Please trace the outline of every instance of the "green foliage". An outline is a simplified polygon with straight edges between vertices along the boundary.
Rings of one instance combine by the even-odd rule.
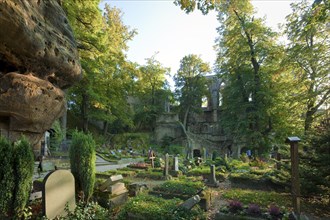
[[[301,165],[300,167],[301,177],[302,193],[306,195],[315,194],[330,194],[330,169],[329,165],[330,155],[330,125],[325,123],[323,126],[320,126],[314,130],[304,145],[305,152],[300,156],[300,161]]]
[[[156,172],[152,170],[148,170],[148,171],[136,173],[138,174],[136,176],[139,178],[144,178],[156,180],[162,180],[164,177],[162,170],[160,170],[157,172]]]
[[[13,173],[15,177],[14,198],[13,205],[16,212],[24,209],[29,198],[31,188],[33,172],[34,168],[34,155],[32,151],[32,147],[26,139],[22,138],[14,143],[14,157],[13,155],[14,163],[14,171]]]
[[[204,15],[208,13],[210,11],[216,9],[219,4],[222,1],[218,0],[212,0],[214,1],[205,0],[174,0],[174,4],[178,6],[180,6],[181,10],[183,10],[187,13],[193,12],[196,8],[201,11]]]
[[[223,1],[219,8],[220,12],[218,18],[221,25],[218,29],[219,34],[218,43],[217,71],[225,85],[221,92],[223,97],[222,112],[220,124],[227,136],[229,136],[238,143],[243,143],[251,149],[256,149],[260,155],[269,151],[274,135],[278,136],[277,131],[281,131],[280,124],[277,119],[282,117],[284,109],[278,110],[274,101],[276,96],[283,92],[274,89],[279,82],[276,75],[281,75],[283,71],[279,63],[283,55],[283,50],[280,46],[276,45],[277,34],[267,27],[264,20],[256,17],[250,1]],[[276,127],[279,130],[272,130]]]
[[[150,133],[124,133],[120,134],[115,134],[111,140],[111,145],[112,145],[114,149],[126,149],[130,147],[131,147],[135,150],[139,149],[137,150],[147,149],[149,148],[150,138]]]
[[[208,64],[204,62],[201,58],[196,55],[191,54],[182,58],[180,62],[180,67],[174,77],[175,84],[176,88],[175,91],[175,96],[176,100],[180,103],[179,109],[181,118],[184,128],[186,128],[187,119],[189,112],[197,112],[201,110],[202,98],[207,95],[207,84],[205,75],[210,72],[210,68]]]
[[[201,220],[205,218],[203,211],[198,207],[194,209],[190,210],[183,209],[178,207],[182,200],[176,199],[167,200],[160,198],[156,197],[147,195],[140,195],[135,197],[126,203],[120,211],[118,215],[118,220],[124,220],[129,218],[133,216],[128,217],[128,213],[132,214],[135,218],[139,219],[162,220],[170,220],[199,219]]]
[[[166,182],[158,186],[154,187],[154,191],[158,191],[160,192],[178,194],[191,196],[196,195],[196,193],[204,187],[204,184],[201,182],[195,182],[179,180],[169,180],[171,181],[166,181]]]
[[[88,201],[92,195],[95,181],[95,163],[96,159],[95,146],[95,142],[90,134],[85,134],[82,132],[75,131],[72,135],[72,142],[70,146],[69,152],[71,171],[75,178],[76,185],[76,189],[78,192],[83,191],[83,200]]]
[[[262,191],[256,190],[231,189],[231,190],[226,191],[223,193],[223,197],[230,200],[236,200],[240,201],[245,204],[257,204],[261,207],[266,208],[271,204],[276,204],[282,207],[291,207],[291,202],[290,195],[288,194],[284,194],[273,192]]]
[[[0,152],[2,158],[0,164],[1,169],[0,170],[1,183],[0,196],[0,217],[6,218],[7,214],[17,217],[21,214],[25,213],[24,210],[28,200],[31,188],[32,178],[34,166],[34,156],[32,150],[32,148],[28,142],[24,137],[13,144],[12,144],[2,136],[0,138]]]
[[[292,68],[291,73],[296,79],[294,86],[299,89],[291,103],[298,102],[302,103],[303,115],[304,127],[305,133],[311,129],[319,116],[325,114],[322,106],[330,100],[330,91],[329,76],[330,62],[329,49],[330,45],[329,36],[329,29],[328,25],[330,20],[329,5],[326,1],[316,1],[312,4],[311,1],[304,0],[291,5],[293,12],[287,17],[287,22],[284,32],[289,40],[286,59],[284,65],[288,65]]]
[[[61,220],[85,220],[100,219],[100,220],[104,219],[108,219],[112,218],[108,210],[102,207],[96,203],[94,202],[90,202],[86,204],[82,202],[78,203],[74,211],[70,212],[67,208],[68,215],[64,216],[66,217],[60,217],[56,219]]]
[[[147,64],[139,68],[140,71],[137,78],[137,90],[136,95],[139,101],[134,107],[135,111],[135,118],[134,120],[137,128],[144,129],[144,130],[153,131],[155,127],[156,118],[162,113],[164,112],[164,106],[165,102],[169,102],[171,93],[166,80],[165,77],[169,72],[169,68],[163,67],[161,63],[155,59],[155,55],[150,58],[146,59]]]
[[[128,27],[124,25],[121,19],[121,11],[117,8],[112,8],[108,5],[105,6],[103,16],[99,8],[100,0],[91,0],[86,2],[79,0],[63,0],[63,6],[67,13],[68,18],[74,32],[79,52],[81,65],[83,70],[83,77],[81,81],[68,90],[69,110],[74,112],[75,115],[78,115],[83,123],[82,127],[84,131],[88,131],[88,120],[100,121],[104,123],[103,132],[106,133],[110,130],[123,130],[133,126],[132,116],[132,112],[127,101],[127,97],[132,91],[137,70],[136,65],[125,60],[124,50],[127,50],[127,42],[132,39],[135,34],[135,30],[130,31]]]
[[[7,139],[0,135],[0,158],[1,156],[0,165],[0,177],[1,181],[0,194],[0,216],[1,218],[5,218],[4,216],[9,209],[13,198],[13,194],[12,194],[14,186],[14,180],[15,176],[13,174],[13,159],[14,155],[13,154],[12,145]]]
[[[51,136],[50,141],[50,147],[56,151],[57,150],[58,150],[61,143],[64,139],[65,131],[62,130],[61,125],[58,119],[53,123],[52,127],[54,130],[55,131],[53,136]]]
[[[170,146],[166,146],[163,150],[163,154],[169,153],[167,154],[171,155],[183,155],[185,150],[185,147],[180,145],[168,145]]]

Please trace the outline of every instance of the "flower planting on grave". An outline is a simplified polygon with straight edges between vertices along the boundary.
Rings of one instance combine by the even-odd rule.
[[[288,216],[291,210],[289,207],[291,207],[291,202],[289,194],[282,194],[274,192],[268,192],[257,190],[250,190],[234,189],[223,192],[222,196],[228,201],[227,205],[221,208],[220,212],[224,214],[238,216],[247,216],[265,219],[281,219],[286,216]]]

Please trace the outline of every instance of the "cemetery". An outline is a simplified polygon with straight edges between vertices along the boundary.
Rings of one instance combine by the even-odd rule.
[[[0,220],[104,220],[108,219],[127,220],[323,220],[330,219],[330,128],[329,29],[330,15],[327,1],[294,1],[290,6],[292,11],[288,14],[281,30],[275,32],[265,24],[266,18],[257,18],[254,1],[173,0],[173,7],[183,13],[192,13],[195,9],[205,16],[216,11],[218,23],[216,45],[217,56],[213,68],[196,54],[185,55],[178,63],[179,67],[175,73],[156,59],[157,52],[143,64],[131,61],[127,58],[128,45],[139,32],[123,22],[122,11],[109,1],[55,0],[0,0]],[[286,36],[287,44],[280,43],[279,36]],[[170,74],[173,85],[167,81]],[[141,5],[145,1],[135,1]]]

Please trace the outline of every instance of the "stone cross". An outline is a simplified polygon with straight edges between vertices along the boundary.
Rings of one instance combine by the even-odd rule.
[[[49,219],[53,219],[57,216],[66,216],[67,214],[65,208],[67,204],[70,211],[74,211],[76,206],[75,199],[75,182],[74,177],[70,171],[66,170],[56,170],[49,173],[44,179],[43,184],[44,184],[42,196],[42,200],[43,214]]]
[[[175,156],[173,161],[174,165],[174,171],[177,171],[175,172],[179,171],[179,163],[178,158],[179,157]]]
[[[148,155],[149,160],[150,158],[152,168],[154,168],[154,162],[155,156],[153,150],[150,149]]]

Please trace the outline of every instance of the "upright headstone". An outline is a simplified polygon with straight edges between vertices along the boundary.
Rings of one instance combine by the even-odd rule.
[[[177,171],[175,172],[179,171],[179,163],[178,158],[176,155],[174,158],[174,171]]]
[[[210,178],[208,184],[209,186],[218,187],[219,185],[219,183],[216,179],[215,165],[211,165],[210,167],[211,175],[210,173]]]
[[[170,154],[166,153],[165,158],[165,162],[164,175],[165,177],[169,175],[169,155]]]
[[[164,174],[164,178],[165,180],[169,180],[173,177],[169,174],[169,155],[168,152],[165,156],[165,165],[163,173]]]
[[[75,199],[75,184],[74,177],[70,171],[66,170],[56,170],[46,175],[44,179],[43,184],[44,184],[42,196],[43,215],[44,215],[49,219],[53,219],[57,216],[66,216],[67,214],[65,208],[67,204],[70,211],[74,210],[76,206]]]
[[[299,164],[298,147],[298,143],[301,139],[297,137],[288,137],[285,142],[290,144],[291,165],[291,172],[292,192],[292,201],[295,214],[299,217],[297,218],[300,219],[301,208],[300,203],[300,192],[299,173]]]

